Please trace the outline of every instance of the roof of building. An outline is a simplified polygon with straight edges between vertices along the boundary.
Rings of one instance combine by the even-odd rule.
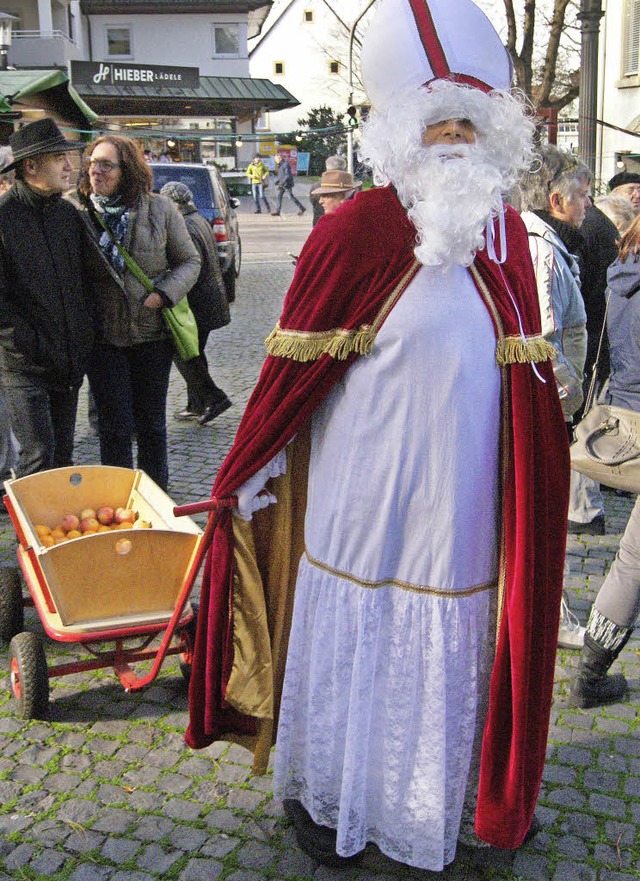
[[[198,88],[165,87],[160,90],[152,85],[143,83],[129,83],[116,86],[101,84],[77,85],[78,92],[100,116],[115,115],[113,99],[117,99],[117,115],[140,114],[140,99],[144,99],[144,115],[187,116],[212,116],[221,115],[243,117],[267,110],[276,110],[298,106],[299,102],[287,89],[268,80],[245,77],[224,77],[200,76]]]

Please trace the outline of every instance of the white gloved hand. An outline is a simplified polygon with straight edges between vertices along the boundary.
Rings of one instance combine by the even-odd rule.
[[[283,450],[239,488],[236,494],[237,498],[236,512],[240,518],[246,521],[250,521],[254,512],[265,508],[270,504],[277,503],[277,497],[263,488],[269,478],[278,477],[286,472],[286,454]]]

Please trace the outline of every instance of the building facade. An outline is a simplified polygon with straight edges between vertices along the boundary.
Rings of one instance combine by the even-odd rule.
[[[169,154],[173,159],[215,161],[233,167],[243,165],[252,152],[249,145],[244,156],[241,135],[253,133],[256,120],[267,112],[296,105],[296,98],[279,84],[249,76],[248,39],[260,32],[272,0],[9,0],[4,10],[17,17],[8,65],[22,70],[36,67],[69,69],[72,86],[109,128],[137,135],[152,152]],[[148,75],[152,68],[158,75]]]

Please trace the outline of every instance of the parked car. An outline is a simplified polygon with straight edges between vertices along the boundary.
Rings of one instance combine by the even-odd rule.
[[[149,163],[154,179],[154,188],[157,192],[169,181],[179,181],[189,187],[193,194],[196,208],[211,223],[218,246],[218,253],[228,299],[231,303],[235,298],[236,279],[240,273],[241,261],[241,244],[236,209],[240,203],[236,197],[230,197],[226,186],[219,171],[215,166],[193,163]]]

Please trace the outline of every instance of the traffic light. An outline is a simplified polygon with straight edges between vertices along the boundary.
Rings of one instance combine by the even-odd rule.
[[[350,105],[347,109],[347,113],[348,117],[347,124],[352,127],[358,127],[357,111],[355,105]]]

